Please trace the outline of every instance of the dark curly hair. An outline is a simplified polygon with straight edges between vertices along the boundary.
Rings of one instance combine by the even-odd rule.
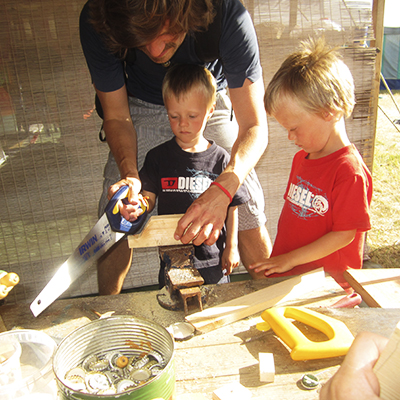
[[[175,34],[193,32],[205,30],[213,20],[215,13],[212,0],[91,0],[90,5],[90,20],[96,31],[102,35],[110,51],[122,55],[128,48],[136,48],[146,45],[159,35],[168,20],[169,24],[169,34]]]

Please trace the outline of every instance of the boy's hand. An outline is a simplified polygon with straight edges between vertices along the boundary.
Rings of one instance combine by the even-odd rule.
[[[125,178],[110,186],[108,190],[108,198],[111,199],[114,194],[123,186],[128,186],[129,188],[128,196],[127,198],[128,202],[123,202],[121,199],[118,203],[119,210],[122,216],[128,221],[133,222],[142,214],[142,210],[138,208],[140,204],[139,197],[139,193],[141,189],[141,182],[136,178]]]
[[[226,271],[224,275],[230,275],[232,272],[234,268],[238,267],[240,260],[239,252],[238,251],[237,246],[234,247],[226,246],[224,250],[222,255],[221,260],[222,269]]]
[[[282,273],[291,270],[295,266],[292,262],[289,253],[287,253],[267,259],[264,261],[253,264],[248,267],[256,272],[265,271],[264,273],[265,277],[275,273]]]

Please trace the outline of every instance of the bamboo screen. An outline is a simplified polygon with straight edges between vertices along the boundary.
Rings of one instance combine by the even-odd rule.
[[[97,221],[97,205],[102,183],[102,171],[108,152],[107,144],[100,142],[98,136],[101,121],[94,110],[94,92],[79,42],[78,19],[84,0],[2,0],[0,7],[0,269],[20,275],[20,282],[6,298],[7,303],[32,301]],[[300,39],[323,32],[329,42],[343,46],[343,56],[353,73],[357,89],[357,105],[353,115],[346,123],[350,138],[360,150],[368,165],[372,167],[374,124],[371,107],[371,96],[375,51],[363,45],[374,35],[371,29],[371,2],[360,0],[248,0],[246,4],[253,18],[259,38],[265,83],[267,84],[285,56],[297,46]],[[286,133],[271,119],[269,125],[270,145],[256,168],[264,189],[269,232],[274,237],[292,157],[297,149],[287,140]],[[124,289],[157,283],[158,257],[156,249],[135,250],[133,265],[125,281]],[[66,292],[65,297],[97,293],[96,270],[92,268]]]

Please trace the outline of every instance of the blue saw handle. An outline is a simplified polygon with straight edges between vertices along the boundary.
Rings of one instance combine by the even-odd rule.
[[[139,207],[144,211],[134,222],[130,222],[123,217],[120,213],[118,205],[118,201],[122,199],[123,202],[127,202],[127,198],[129,190],[129,186],[122,186],[114,195],[106,206],[105,211],[112,230],[118,232],[120,232],[128,234],[132,234],[138,231],[146,220],[147,212],[147,207],[141,201]]]

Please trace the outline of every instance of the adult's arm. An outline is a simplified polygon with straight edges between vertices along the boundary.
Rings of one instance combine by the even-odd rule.
[[[242,87],[230,90],[230,96],[239,127],[238,137],[232,148],[230,161],[224,171],[216,180],[229,192],[232,197],[243,182],[250,171],[257,163],[268,143],[268,132],[266,114],[263,105],[264,87],[262,77],[255,82],[246,79]],[[192,241],[196,245],[203,243],[210,245],[216,242],[218,238],[226,217],[229,200],[228,196],[216,185],[212,185],[192,204],[179,222],[175,234],[175,239],[180,240],[185,243]]]
[[[379,394],[380,390],[379,381],[373,370],[374,366],[383,350],[387,344],[388,339],[379,335],[368,332],[363,332],[357,335],[343,363],[337,372],[321,389],[320,396],[320,400],[343,400],[347,399],[362,400],[376,400],[380,399]]]
[[[97,94],[101,103],[104,115],[103,122],[103,127],[105,132],[108,145],[118,165],[121,177],[120,181],[110,187],[108,193],[109,199],[121,186],[128,185],[130,189],[128,199],[132,206],[120,206],[121,214],[128,220],[135,219],[137,207],[137,196],[141,189],[141,183],[139,177],[137,165],[137,136],[131,118],[129,109],[128,98],[125,85],[122,88],[111,92],[103,92],[95,88]]]

